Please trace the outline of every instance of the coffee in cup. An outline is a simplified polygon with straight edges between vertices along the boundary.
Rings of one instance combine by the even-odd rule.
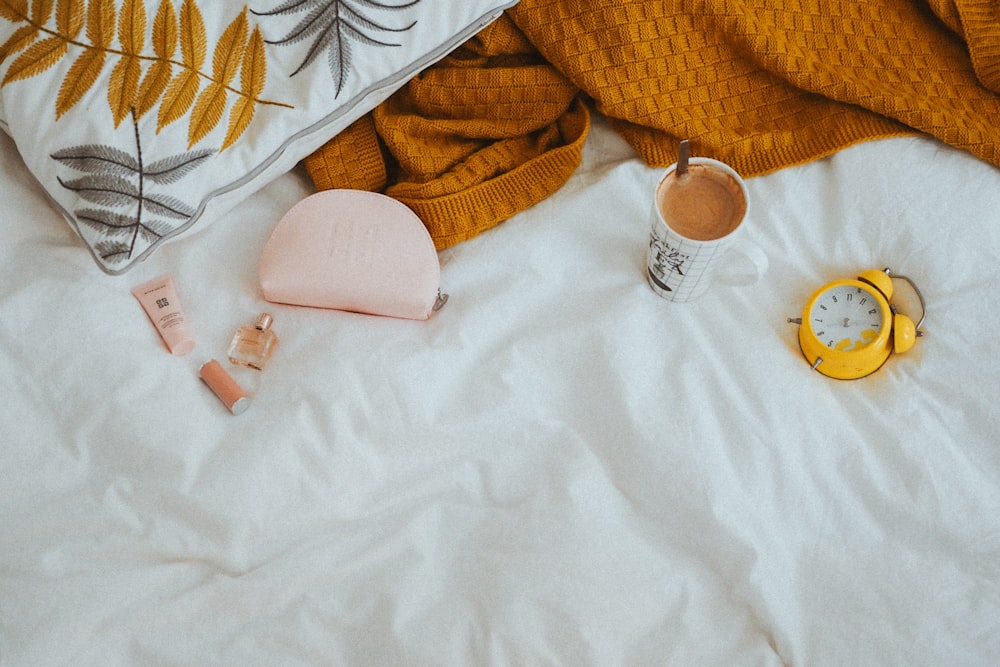
[[[746,218],[748,207],[748,193],[744,180],[730,166],[711,158],[691,157],[682,173],[678,173],[676,164],[668,168],[656,187],[652,209],[652,221],[647,259],[647,279],[654,292],[671,301],[690,301],[701,295],[711,283],[713,272],[732,247],[732,240]],[[763,272],[767,260],[755,246],[744,253],[756,267],[756,276]]]
[[[684,174],[678,174],[676,170],[661,181],[656,193],[656,202],[660,215],[675,232],[686,239],[701,241],[709,241],[721,238],[733,232],[741,223],[746,213],[746,197],[740,183],[729,173],[709,163],[699,162],[690,164]]]

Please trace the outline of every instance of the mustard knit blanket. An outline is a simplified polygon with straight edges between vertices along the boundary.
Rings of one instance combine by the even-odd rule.
[[[382,191],[410,206],[427,225],[439,249],[467,239],[543,199],[561,186],[579,164],[592,110],[603,114],[649,165],[666,166],[675,161],[678,139],[689,138],[694,153],[723,160],[748,177],[816,159],[863,140],[924,132],[1000,167],[1000,4],[990,0],[789,0],[781,3],[745,0],[523,0],[518,5],[443,61],[430,68],[305,161],[318,189],[352,188]]]

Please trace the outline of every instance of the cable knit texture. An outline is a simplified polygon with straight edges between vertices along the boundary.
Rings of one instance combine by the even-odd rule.
[[[305,161],[318,189],[354,187],[382,191],[410,206],[426,223],[439,249],[471,237],[545,198],[564,183],[579,163],[592,109],[604,115],[649,165],[666,166],[675,161],[678,139],[690,138],[694,153],[723,160],[748,177],[816,159],[863,140],[923,132],[1000,167],[1000,6],[990,0],[791,0],[763,2],[759,0],[525,0],[441,62],[422,73],[384,103]]]

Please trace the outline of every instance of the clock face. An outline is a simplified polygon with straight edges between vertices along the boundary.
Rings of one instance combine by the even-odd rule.
[[[882,330],[884,318],[882,304],[870,291],[855,285],[839,285],[830,288],[818,296],[813,305],[809,317],[810,326],[818,339],[830,349],[848,352],[861,349],[872,343]]]

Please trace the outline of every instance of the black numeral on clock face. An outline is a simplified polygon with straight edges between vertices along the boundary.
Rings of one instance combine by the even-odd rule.
[[[856,285],[838,285],[817,296],[809,315],[809,322],[818,343],[825,344],[830,350],[843,350],[847,352],[869,345],[886,324],[878,319],[884,315],[879,300],[869,291]]]

